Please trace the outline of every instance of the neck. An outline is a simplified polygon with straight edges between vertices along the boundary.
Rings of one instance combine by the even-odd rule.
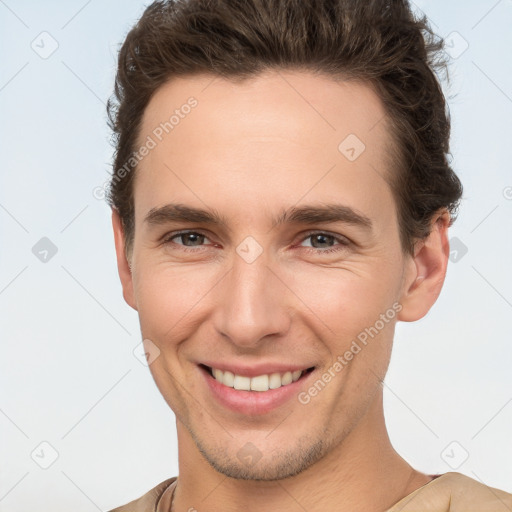
[[[286,479],[271,481],[251,481],[229,478],[210,467],[198,450],[190,434],[181,422],[177,421],[179,456],[179,476],[174,495],[172,512],[208,510],[214,512],[233,512],[241,510],[249,512],[261,512],[269,510],[292,511],[302,509],[311,512],[352,512],[358,510],[381,512],[386,510],[401,499],[431,480],[429,476],[415,470],[393,450],[385,425],[382,401],[382,388],[380,388],[365,415],[346,437],[325,457],[298,475]]]

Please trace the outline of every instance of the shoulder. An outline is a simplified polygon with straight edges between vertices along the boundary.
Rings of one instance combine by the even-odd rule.
[[[171,486],[176,481],[177,477],[173,477],[162,482],[153,488],[141,497],[124,505],[114,509],[108,512],[157,512],[157,507],[164,494],[168,490],[172,492]]]
[[[500,489],[495,488],[460,473],[452,472],[441,476],[446,476],[445,482],[451,493],[451,499],[454,506],[450,510],[458,511],[459,510],[472,510],[484,512],[499,512],[505,510],[512,510],[512,494]]]
[[[512,494],[505,491],[484,484],[477,480],[457,472],[448,472],[436,478],[399,501],[386,512],[503,512],[507,510],[512,510]]]

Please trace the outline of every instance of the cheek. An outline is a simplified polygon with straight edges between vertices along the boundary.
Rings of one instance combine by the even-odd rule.
[[[365,269],[361,267],[356,270],[345,268],[322,268],[303,270],[297,268],[287,279],[291,288],[302,301],[304,314],[317,317],[331,333],[327,336],[334,336],[346,341],[348,337],[353,337],[366,328],[375,324],[382,314],[391,309],[387,319],[391,320],[396,316],[393,307],[398,295],[398,282],[395,268],[380,268],[376,265],[368,265]]]
[[[194,308],[199,308],[202,301],[207,300],[208,292],[213,286],[215,282],[211,272],[202,271],[196,267],[174,267],[156,264],[152,266],[148,265],[139,267],[141,270],[134,275],[134,287],[143,337],[161,341],[178,336],[185,318],[190,319],[194,314]]]
[[[277,292],[280,298],[276,306],[293,312],[299,322],[316,331],[319,338],[340,340],[346,344],[366,328],[373,326],[381,314],[391,308],[397,296],[397,266],[380,258],[372,258],[365,261],[346,265],[342,268],[324,267],[303,263],[282,266],[275,269],[279,277],[275,289],[268,286],[268,297],[263,293],[259,300],[272,300]],[[223,277],[228,268],[220,268],[213,263],[172,265],[165,261],[144,261],[140,258],[134,272],[134,288],[143,336],[159,344],[173,340],[177,343],[199,329],[202,323],[208,321],[208,315],[214,308],[222,308],[222,299],[214,300],[225,295],[223,289],[229,282],[229,278],[223,282]]]

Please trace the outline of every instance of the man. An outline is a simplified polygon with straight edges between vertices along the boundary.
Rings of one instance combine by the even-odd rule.
[[[411,467],[392,447],[385,426],[381,388],[390,360],[395,323],[421,319],[436,301],[444,281],[449,251],[447,233],[463,190],[446,159],[450,129],[442,93],[433,69],[434,58],[443,47],[429,30],[426,20],[414,20],[406,1],[304,0],[188,0],[153,3],[128,35],[120,51],[115,100],[110,103],[111,125],[117,137],[110,197],[119,271],[126,303],[138,311],[149,366],[158,388],[176,416],[179,453],[179,476],[166,480],[142,497],[115,511],[383,511],[512,510],[512,495],[455,472],[430,476]]]

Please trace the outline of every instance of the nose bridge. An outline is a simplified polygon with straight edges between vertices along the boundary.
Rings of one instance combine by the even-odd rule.
[[[269,261],[265,254],[260,254],[253,260],[245,257],[237,252],[234,256],[232,269],[223,281],[221,294],[215,317],[215,327],[219,333],[229,338],[231,342],[239,346],[252,347],[256,346],[263,337],[270,335],[281,335],[289,329],[290,318],[287,314],[285,288],[274,275],[269,266]]]

